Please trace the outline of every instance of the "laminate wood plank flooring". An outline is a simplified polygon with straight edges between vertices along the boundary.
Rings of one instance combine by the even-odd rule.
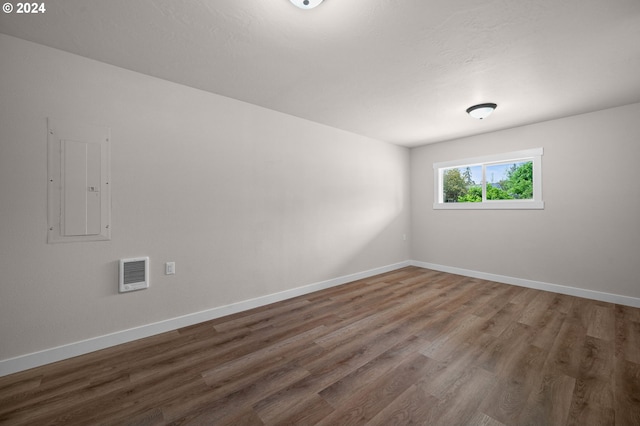
[[[0,378],[0,425],[406,425],[597,425],[640,426],[640,309],[513,286],[414,267],[409,267],[52,364]]]

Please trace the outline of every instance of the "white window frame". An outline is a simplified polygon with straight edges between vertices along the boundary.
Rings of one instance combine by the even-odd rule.
[[[451,210],[508,209],[544,209],[544,203],[542,199],[542,165],[543,147],[525,150],[465,159],[434,163],[434,199],[433,208]],[[528,161],[533,161],[533,199],[521,200],[486,200],[486,182],[485,171],[487,166],[511,161],[515,162]],[[466,167],[469,166],[482,166],[483,176],[482,188],[483,198],[482,202],[445,203],[443,199],[443,175],[445,169]]]

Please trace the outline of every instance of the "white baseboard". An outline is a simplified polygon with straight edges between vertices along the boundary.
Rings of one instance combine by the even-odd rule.
[[[640,298],[638,298],[591,290],[555,284],[500,275],[459,268],[412,260],[410,265],[439,271],[497,282],[541,290],[606,302],[640,308]]]
[[[336,278],[272,294],[174,318],[81,341],[0,361],[0,377],[77,356],[173,330],[262,306],[362,279],[399,269],[410,265],[410,260],[373,269]]]

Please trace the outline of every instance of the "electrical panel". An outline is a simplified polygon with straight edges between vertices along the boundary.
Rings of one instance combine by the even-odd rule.
[[[111,199],[110,184],[110,128],[74,122],[57,120],[48,118],[48,243],[109,240],[111,235],[110,222],[110,203]]]

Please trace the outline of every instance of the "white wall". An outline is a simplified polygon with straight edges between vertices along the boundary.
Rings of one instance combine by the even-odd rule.
[[[413,149],[411,154],[412,186],[412,258],[417,261],[450,267],[637,298],[640,294],[640,171],[640,103],[626,106]],[[543,147],[543,190],[544,210],[464,210],[433,210],[433,163],[531,148]]]
[[[58,346],[408,260],[410,244],[401,237],[409,232],[409,150],[223,97],[135,73],[0,34],[0,346],[0,361]],[[47,152],[46,117],[110,126],[112,134],[112,241],[47,245]],[[147,291],[117,294],[117,259],[147,255],[151,258],[151,287]],[[163,262],[176,261],[177,276],[165,276]]]

